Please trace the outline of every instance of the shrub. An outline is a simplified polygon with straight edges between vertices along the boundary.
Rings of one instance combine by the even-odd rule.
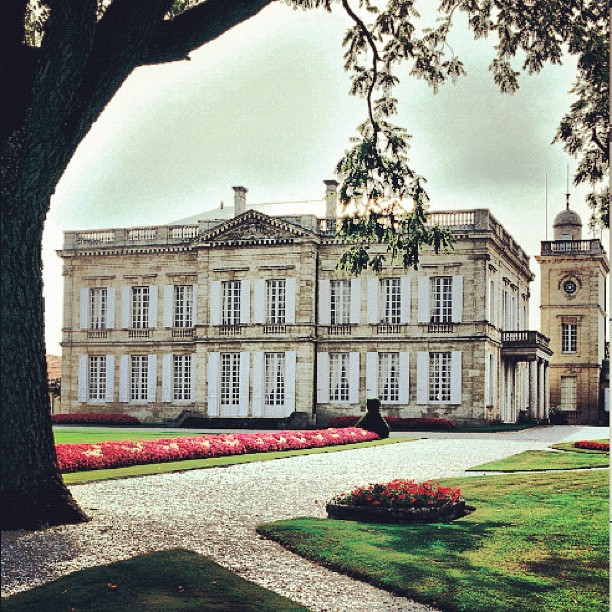
[[[355,443],[379,439],[376,434],[355,428],[274,432],[270,433],[236,434],[220,434],[141,441],[121,441],[90,444],[56,444],[58,462],[62,473],[70,472],[184,460],[209,458],[239,454],[310,448]]]
[[[388,416],[384,418],[392,431],[404,430],[436,430],[434,429],[447,430],[452,429],[456,427],[456,423],[452,420],[432,417],[410,418]],[[355,426],[361,417],[357,415],[345,415],[347,416],[332,417],[328,422],[328,427],[341,428]]]
[[[81,414],[55,414],[51,416],[53,424],[139,424],[142,422],[137,418],[126,414],[85,413]]]
[[[594,441],[580,441],[576,442],[572,445],[576,448],[591,450],[605,451],[609,452],[610,448],[610,443],[602,443]]]

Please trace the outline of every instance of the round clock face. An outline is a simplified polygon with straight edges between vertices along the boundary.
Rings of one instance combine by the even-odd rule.
[[[569,280],[564,283],[563,288],[565,292],[569,295],[573,295],[576,291],[577,287],[575,282],[571,280]]]

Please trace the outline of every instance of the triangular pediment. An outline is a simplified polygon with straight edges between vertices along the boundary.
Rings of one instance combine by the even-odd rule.
[[[234,244],[285,243],[304,237],[311,232],[290,223],[254,210],[249,210],[241,215],[219,225],[202,236],[198,242],[205,243],[221,243]]]

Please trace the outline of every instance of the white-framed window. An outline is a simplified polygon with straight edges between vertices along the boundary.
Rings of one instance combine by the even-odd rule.
[[[331,316],[331,325],[344,325],[350,323],[351,305],[351,284],[350,280],[332,280],[330,284]]]
[[[430,277],[430,321],[433,323],[448,323],[452,322],[452,276],[446,276],[434,277]]]
[[[192,373],[191,368],[192,362],[191,355],[173,355],[173,400],[192,400],[192,393],[191,389]]]
[[[330,361],[330,402],[348,402],[350,397],[349,392],[349,353],[330,353],[329,357]]]
[[[428,389],[429,401],[434,402],[447,403],[451,401],[451,352],[429,352],[429,371]]]
[[[107,325],[108,297],[108,291],[106,287],[90,288],[90,329],[96,329],[101,330],[106,329]]]
[[[240,307],[241,285],[241,281],[222,281],[222,325],[240,325]]]
[[[401,321],[401,278],[380,279],[380,302],[379,307],[380,319],[380,323],[385,324],[399,324]]]
[[[284,324],[286,321],[286,279],[271,280],[266,280],[266,323],[271,324]]]
[[[149,324],[150,298],[150,286],[132,286],[132,317],[131,328],[147,328]]]
[[[382,352],[378,354],[378,396],[382,403],[399,402],[399,352]]]
[[[264,379],[265,383],[264,392],[264,406],[283,406],[285,403],[285,353],[271,352],[273,353],[265,353],[264,358]]]
[[[193,326],[193,310],[194,306],[193,299],[193,285],[174,285],[174,307],[173,326],[177,328],[189,328]]]
[[[570,411],[575,411],[577,408],[577,378],[573,376],[561,376],[560,381],[560,396],[561,404],[560,406],[561,410]]]
[[[562,326],[562,348],[562,353],[577,353],[577,324],[563,323]]]
[[[220,397],[220,402],[222,406],[238,406],[240,402],[240,353],[221,353],[221,374]]]
[[[107,376],[106,355],[91,355],[89,358],[88,381],[88,392],[87,396],[89,400],[95,401],[104,400],[106,396],[106,382]]]
[[[130,355],[130,401],[146,401],[148,398],[148,355]]]

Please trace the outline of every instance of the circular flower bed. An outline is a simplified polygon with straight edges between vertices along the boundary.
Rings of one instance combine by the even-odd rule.
[[[468,506],[460,494],[460,489],[446,488],[430,482],[418,483],[412,480],[397,479],[383,484],[373,484],[357,487],[348,494],[342,493],[331,500],[326,506],[328,518],[384,523],[419,523],[448,522],[462,517],[474,511],[474,507]]]

